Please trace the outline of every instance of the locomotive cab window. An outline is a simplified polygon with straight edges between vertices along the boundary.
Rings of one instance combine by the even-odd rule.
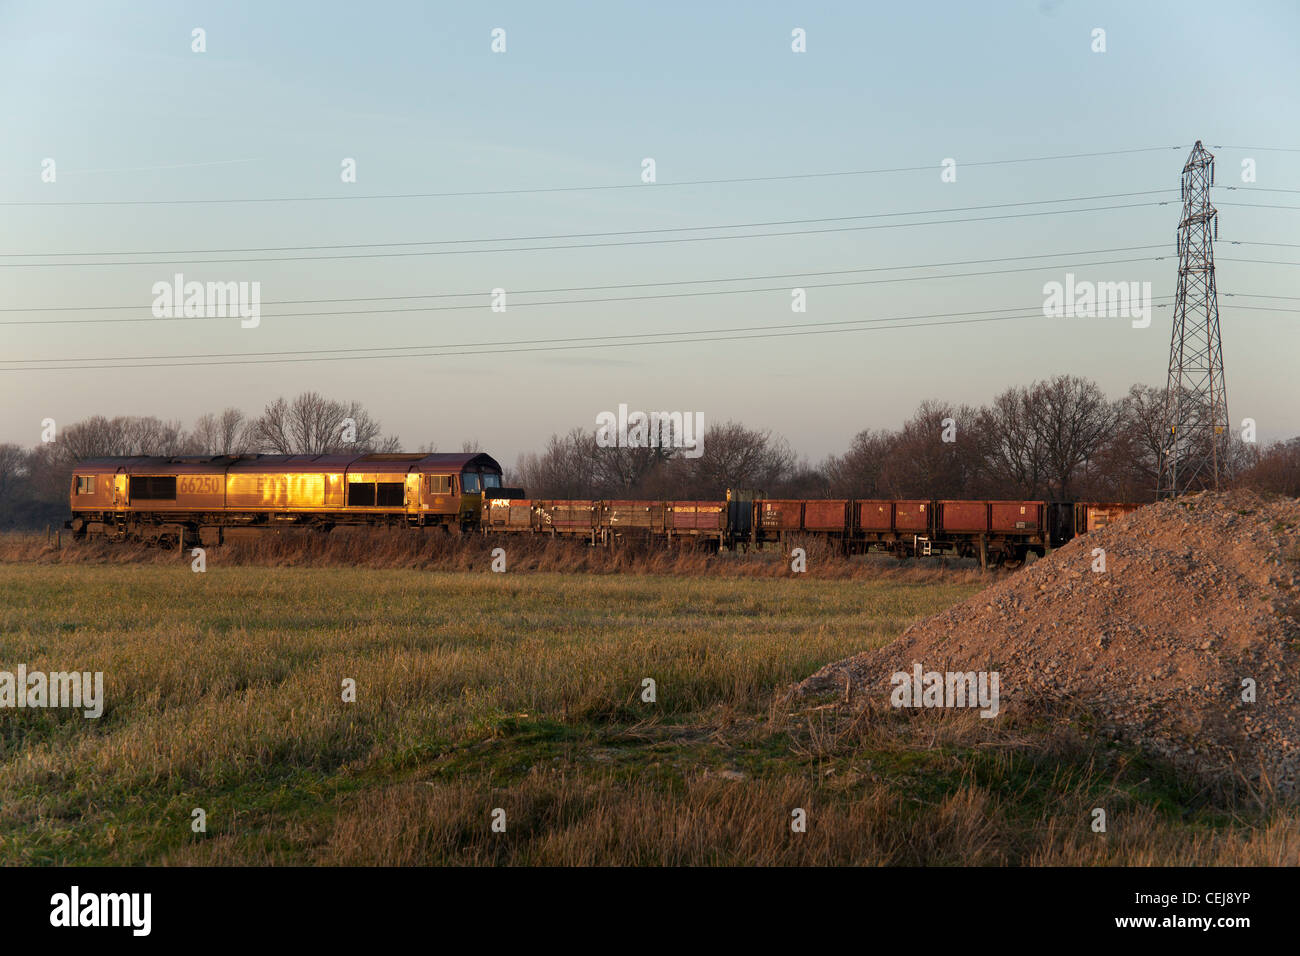
[[[77,476],[76,481],[76,494],[81,495],[95,494],[95,476]]]
[[[447,475],[426,475],[427,493],[431,495],[445,495],[451,493],[451,476]]]
[[[484,489],[498,488],[502,487],[500,474],[486,473],[482,475]]]
[[[176,476],[129,476],[129,497],[133,500],[176,500],[177,488],[177,481]]]
[[[472,472],[466,472],[462,474],[462,494],[473,494],[478,493],[480,489],[479,482],[479,474]]]

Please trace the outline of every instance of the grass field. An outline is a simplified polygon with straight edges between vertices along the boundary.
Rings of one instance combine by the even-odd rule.
[[[178,557],[173,564],[0,563],[0,669],[104,671],[106,705],[98,721],[67,710],[0,710],[0,864],[202,864],[916,864],[1297,863],[1297,815],[1226,802],[1161,766],[1092,740],[1070,720],[1046,714],[993,721],[788,698],[786,688],[828,661],[889,640],[912,621],[951,605],[980,589],[971,575],[888,575],[847,580],[628,574],[493,573],[334,567],[213,567],[199,575]],[[1108,833],[1091,832],[1091,808],[1109,812]],[[206,811],[206,833],[192,832],[193,809]],[[807,832],[791,831],[794,809],[806,811]],[[343,681],[356,680],[356,702],[343,702]],[[646,677],[655,680],[657,701],[641,700]],[[505,833],[491,829],[496,808],[504,811]]]

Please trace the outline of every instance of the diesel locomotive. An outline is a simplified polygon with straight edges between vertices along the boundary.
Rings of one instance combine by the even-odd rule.
[[[79,461],[74,468],[71,491],[72,519],[65,525],[77,535],[106,535],[111,538],[184,543],[219,544],[232,530],[301,527],[327,531],[339,525],[469,528],[477,526],[483,494],[510,493],[501,488],[502,467],[487,454],[370,454],[358,455],[250,455],[182,457],[109,457]]]

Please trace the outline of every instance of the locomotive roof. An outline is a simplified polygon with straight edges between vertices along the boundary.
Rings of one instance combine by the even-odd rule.
[[[304,472],[325,470],[338,471],[348,470],[390,473],[403,473],[411,469],[461,471],[471,466],[486,467],[500,471],[500,464],[489,455],[481,453],[372,453],[363,455],[288,455],[257,454],[228,456],[112,456],[83,459],[76,462],[75,469],[122,469],[127,473],[188,473],[203,472],[215,467],[241,471],[260,471],[269,466],[277,470]]]

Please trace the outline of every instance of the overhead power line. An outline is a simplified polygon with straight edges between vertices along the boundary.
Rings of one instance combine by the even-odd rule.
[[[835,227],[820,229],[710,236],[696,236],[558,245],[509,247],[490,249],[448,249],[384,253],[360,253],[320,256],[313,255],[201,259],[181,259],[91,262],[16,263],[0,264],[0,268],[21,268],[162,265],[290,261],[325,261],[349,259],[397,258],[416,256],[431,256],[566,250],[762,238],[768,238],[954,224],[959,223],[982,222],[1168,205],[1164,201],[1089,207],[914,222]],[[452,240],[456,242],[494,241],[490,240]]]
[[[496,237],[473,239],[428,240],[263,247],[151,250],[124,250],[35,253],[0,253],[1,258],[33,258],[124,255],[128,256],[335,250],[339,249],[408,247],[413,246],[554,240],[733,229],[746,229],[793,225],[803,225],[954,212],[962,212],[1153,195],[1176,191],[1167,188],[1133,192],[1029,201],[1016,201],[978,205],[843,216],[692,226],[682,226],[600,232]]]
[[[865,319],[655,332],[429,345],[360,347],[340,349],[309,349],[239,353],[203,353],[163,356],[81,357],[65,359],[35,359],[0,367],[0,372],[90,370],[140,368],[169,368],[261,364],[298,364],[308,362],[395,358],[441,357],[653,345],[677,345],[889,329],[925,328],[1044,317],[1041,307],[1018,315],[999,315],[995,313],[1022,311],[1010,308]],[[1237,305],[1233,309],[1300,314],[1300,309]],[[1169,308],[1171,296],[1152,297],[1152,308]],[[927,318],[953,321],[915,322]],[[956,320],[961,315],[979,318]],[[1260,296],[1270,298],[1297,298],[1284,296]]]
[[[1300,209],[1298,206],[1278,204],[1244,203],[1230,202],[1221,202],[1216,205],[1222,207],[1255,208],[1261,208],[1291,210],[1295,210]]]
[[[1165,257],[1149,257],[1141,259],[1122,259],[1076,264],[1067,264],[975,272],[824,283],[805,283],[802,288],[815,289],[986,276],[1056,269],[1084,268],[1095,265],[1106,265],[1159,260]],[[745,289],[728,289],[626,296],[521,302],[510,302],[509,308],[597,304],[697,297],[778,292],[789,292],[790,286]],[[483,303],[463,305],[284,313],[262,315],[261,319],[274,319],[427,312],[472,311],[488,308]],[[227,320],[231,317],[150,318],[145,319],[61,320],[50,322],[32,321],[42,325],[136,322],[143,321],[210,322]],[[6,321],[0,325],[29,324],[34,322]]]
[[[1251,264],[1293,266],[1300,265],[1300,262],[1292,261],[1272,260],[1241,259],[1226,257],[1217,257],[1216,262],[1231,262]]]
[[[563,293],[748,281],[761,281],[785,278],[802,278],[887,271],[899,271],[1082,255],[1105,254],[1166,248],[1166,243],[1136,246],[1020,255],[1015,256],[947,261],[781,274],[771,274],[695,279],[533,289],[509,289],[513,295]],[[301,299],[263,300],[264,305],[328,304],[451,298],[481,297],[484,293],[482,289],[467,292],[410,294],[391,296],[368,296]],[[0,308],[0,313],[24,313],[80,311],[118,311],[150,308],[141,304],[42,306]],[[1255,242],[1244,240],[1221,240],[1224,245],[1252,245],[1300,248],[1300,243]],[[1222,258],[1218,261],[1266,264],[1293,265],[1297,263],[1242,259]],[[42,320],[17,320],[0,324],[31,324]],[[114,320],[72,320],[76,323]],[[122,321],[147,321],[142,318]],[[1081,267],[1097,263],[1080,263]]]
[[[1300,147],[1281,147],[1259,146],[1243,146],[1224,145],[1214,147],[1239,150],[1266,151],[1300,152]]]
[[[845,282],[805,284],[805,288],[828,288],[1002,275],[1053,269],[1087,268],[1095,266],[1162,261],[1166,255],[1035,266],[1026,268],[915,276]],[[542,290],[509,290],[516,295],[628,288],[648,288],[681,285],[784,278],[801,279],[811,277],[882,271],[899,271],[943,265],[937,264],[923,265],[747,277],[724,279],[683,280],[675,282],[640,283]],[[511,308],[587,304],[786,291],[788,286],[748,289],[727,289],[665,294],[516,302],[509,303]],[[57,320],[25,319],[0,321],[0,326],[86,324],[113,324],[163,321],[168,322],[219,321],[222,317],[150,316],[137,317]],[[420,306],[407,308],[340,310],[265,314],[262,318],[288,318],[421,312],[466,311],[484,308],[481,304],[449,306]],[[364,301],[386,301],[428,298],[481,297],[487,293],[481,290],[475,292],[343,299],[285,300],[263,304],[342,303]],[[1298,261],[1245,259],[1220,256],[1217,261],[1257,265],[1300,266]],[[73,311],[97,307],[51,307],[34,309],[8,308],[0,312],[51,311]],[[1038,257],[1028,256],[966,261],[1011,261]],[[147,306],[107,306],[102,309],[141,309]],[[1132,249],[1164,248],[1160,244]]]
[[[1009,308],[865,319],[655,332],[575,336],[556,338],[402,346],[381,346],[334,349],[309,349],[239,353],[202,353],[152,356],[86,357],[63,359],[32,359],[0,367],[0,372],[90,370],[138,368],[166,368],[264,364],[295,364],[318,361],[457,356],[649,345],[676,345],[888,329],[920,328],[1044,317],[1041,307],[1018,315],[996,315],[1021,310]],[[1300,310],[1265,306],[1234,305],[1233,309],[1294,314]],[[1152,297],[1152,308],[1169,308],[1169,296]],[[1295,299],[1300,297],[1226,293],[1231,296]],[[949,321],[915,322],[928,319],[953,319],[960,316],[975,316],[979,318]]]
[[[340,349],[309,349],[240,353],[205,353],[165,356],[95,357],[35,360],[30,362],[110,362],[114,364],[77,365],[49,364],[38,369],[33,367],[0,368],[0,371],[49,371],[115,368],[183,367],[212,365],[293,363],[367,358],[434,357],[593,348],[616,346],[695,343],[818,334],[845,331],[869,331],[882,328],[922,328],[931,326],[1045,317],[1041,307],[1026,314],[995,317],[995,313],[1023,311],[1015,308],[1008,308],[828,322],[804,322],[788,324],[606,335],[589,335],[560,338],[413,346],[359,347]],[[921,319],[947,319],[958,316],[982,316],[960,322],[946,321],[896,325],[879,324],[894,322],[906,323]],[[652,339],[648,341],[628,341],[632,339]],[[1171,296],[1154,297],[1164,301]],[[453,349],[457,351],[419,351]]]
[[[1217,186],[1214,188],[1221,188],[1230,191],[1253,192],[1271,192],[1294,193],[1300,193],[1300,189],[1273,187],[1249,186],[1237,186],[1233,185]]]
[[[1292,248],[1300,248],[1300,244],[1294,243],[1267,242],[1261,241],[1232,240],[1215,240],[1226,245],[1253,245]]]
[[[1154,256],[1043,265],[1022,268],[822,283],[806,283],[800,288],[817,289],[991,276],[1050,270],[1081,269],[1097,266],[1162,261],[1166,256]],[[534,301],[509,302],[510,309],[536,307],[601,304],[666,299],[786,292],[791,287],[785,285],[743,289],[716,289],[673,293]],[[327,318],[341,316],[398,314],[481,310],[488,307],[480,303],[445,306],[421,306],[378,309],[374,308],[261,314],[260,319]],[[231,316],[151,316],[85,319],[25,319],[0,321],[0,326],[36,325],[41,326],[158,322],[201,323],[227,321]],[[644,288],[763,279],[795,278],[883,271],[878,268],[827,272],[668,282],[585,287],[568,290],[520,290],[512,294],[535,294],[565,291],[597,291],[603,289]],[[480,290],[472,293],[452,293],[424,296],[379,297],[375,299],[287,300],[283,304],[294,301],[332,303],[420,298],[475,297],[481,299],[487,294]],[[1299,262],[1220,258],[1220,262],[1297,266]],[[924,267],[920,266],[885,267],[891,271]],[[139,306],[105,308],[145,308]],[[24,311],[19,308],[0,311]]]
[[[0,206],[149,206],[353,201],[457,198],[636,189],[660,189],[696,186],[770,182],[940,170],[941,162],[928,164],[898,167],[817,172],[776,175],[687,180],[675,182],[596,184],[566,186],[412,193],[249,198],[134,200],[0,201]],[[1056,161],[1182,149],[1185,146],[1153,146],[1115,150],[977,161],[958,161],[959,168],[971,168]]]
[[[779,278],[812,278],[822,276],[849,276],[853,274],[879,272],[904,272],[913,269],[947,268],[951,265],[977,265],[1081,255],[1107,255],[1119,252],[1145,251],[1167,247],[1165,242],[1146,246],[1124,246],[1060,252],[1037,252],[1031,255],[1005,256],[989,259],[961,259],[932,263],[915,263],[900,265],[873,265],[869,267],[811,272],[768,273],[761,276],[728,276],[652,282],[621,282],[615,285],[561,286],[548,289],[510,289],[511,295],[540,295],[628,289],[656,289],[667,286],[708,285],[729,282],[770,281]],[[315,299],[265,299],[262,306],[303,306],[363,302],[405,302],[412,299],[446,299],[481,298],[485,290],[479,289],[466,293],[423,293],[415,295],[363,295],[359,297]],[[76,312],[137,310],[148,307],[140,303],[133,306],[45,306],[0,308],[0,312]],[[145,319],[72,319],[67,324],[98,323],[102,321],[171,321],[156,319]],[[20,325],[45,324],[47,320],[24,319],[20,320],[0,321],[0,325]],[[289,312],[284,315],[319,315],[311,312]],[[1079,268],[1103,263],[1079,263]],[[920,276],[919,278],[943,278],[943,276]]]

